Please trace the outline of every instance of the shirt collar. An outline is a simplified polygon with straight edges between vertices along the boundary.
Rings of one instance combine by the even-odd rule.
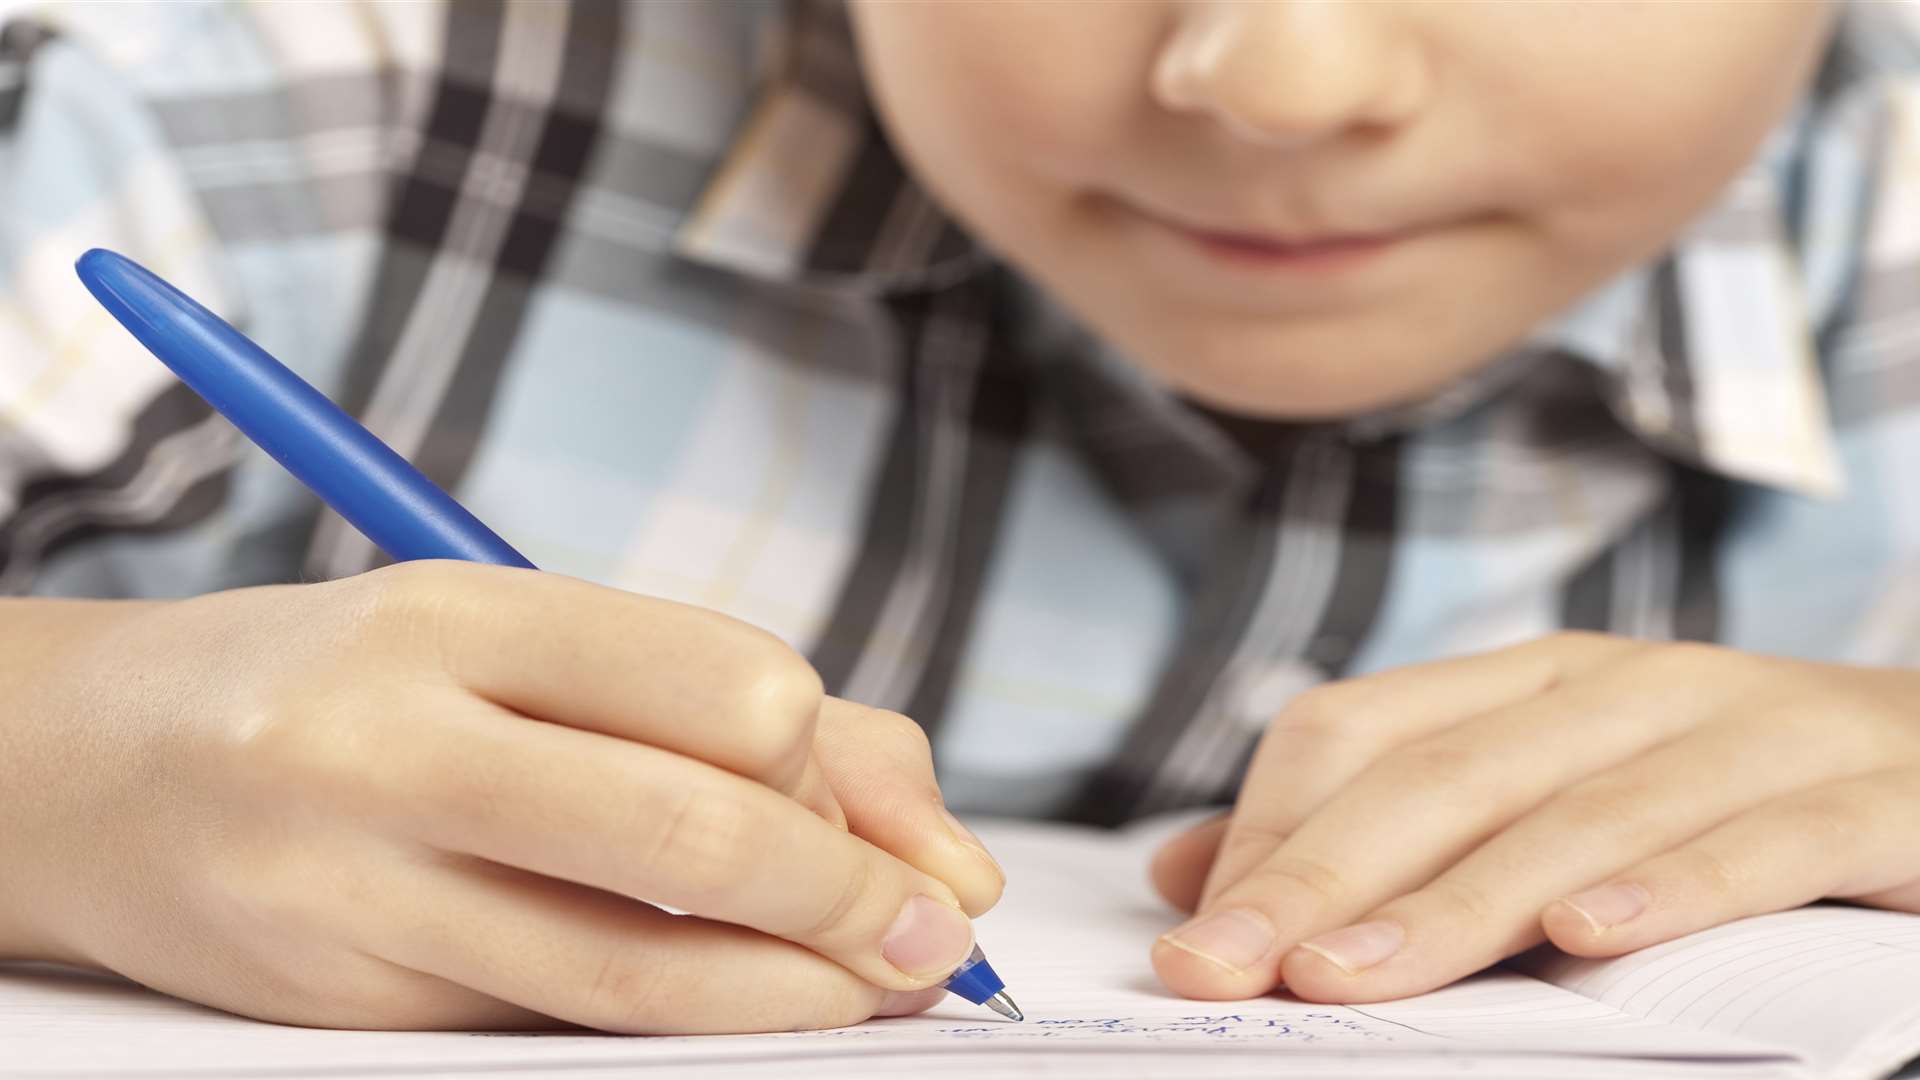
[[[1641,439],[1667,455],[1728,477],[1810,495],[1831,497],[1842,493],[1843,482],[1821,377],[1813,323],[1803,286],[1775,215],[1764,213],[1775,192],[1747,177],[1737,184],[1726,200],[1695,222],[1667,257],[1617,278],[1534,338],[1535,347],[1562,351],[1595,368],[1606,406]]]

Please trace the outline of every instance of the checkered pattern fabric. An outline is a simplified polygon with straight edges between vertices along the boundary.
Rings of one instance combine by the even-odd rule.
[[[343,403],[544,568],[732,612],[806,651],[836,693],[908,712],[928,728],[954,805],[1105,822],[1229,797],[1262,725],[1294,694],[1319,681],[1581,627],[1879,665],[1920,660],[1920,202],[1920,91],[1913,47],[1885,11],[1850,8],[1813,89],[1743,175],[1658,259],[1631,269],[1463,383],[1416,407],[1331,424],[1262,423],[1213,413],[1162,392],[954,224],[900,166],[868,108],[842,10],[823,0],[721,3],[59,3],[7,23],[0,50],[0,591],[48,595],[163,596],[363,571],[381,557],[182,389],[84,295],[70,265],[90,245],[123,250],[192,292]]]

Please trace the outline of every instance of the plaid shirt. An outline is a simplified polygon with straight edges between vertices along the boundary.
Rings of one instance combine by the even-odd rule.
[[[1920,659],[1920,340],[1920,95],[1912,49],[1885,11],[1850,9],[1814,88],[1753,164],[1657,261],[1632,269],[1470,379],[1418,407],[1334,423],[1256,423],[1208,412],[1161,392],[955,226],[903,171],[866,105],[842,11],[829,2],[558,4],[498,4],[173,3],[129,8],[64,4],[7,25],[0,50],[0,591],[56,595],[168,595],[365,570],[379,555],[180,387],[84,295],[70,264],[89,245],[125,250],[221,311],[346,406],[544,567],[722,610],[771,629],[807,652],[835,693],[907,712],[929,728],[954,805],[1103,821],[1230,797],[1255,738],[1287,698],[1313,682],[1581,627],[1875,665]]]

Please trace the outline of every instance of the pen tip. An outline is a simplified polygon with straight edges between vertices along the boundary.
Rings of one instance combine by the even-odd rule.
[[[989,999],[985,1003],[989,1008],[1013,1021],[1019,1022],[1024,1020],[1024,1014],[1007,994],[1003,991],[996,993]]]

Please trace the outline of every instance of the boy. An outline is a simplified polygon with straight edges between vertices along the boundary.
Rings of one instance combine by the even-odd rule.
[[[622,1031],[768,1031],[924,1008],[1002,884],[991,859],[943,807],[1117,820],[1228,799],[1233,814],[1173,841],[1152,867],[1163,893],[1196,916],[1152,945],[1157,971],[1178,994],[1360,1002],[1428,990],[1541,941],[1599,956],[1826,895],[1920,911],[1920,683],[1915,658],[1915,495],[1878,481],[1918,445],[1899,286],[1913,251],[1910,92],[1868,61],[1898,51],[1886,13],[1816,4],[998,3],[321,6],[78,8],[7,32],[22,87],[8,99],[7,585],[5,702],[0,954],[94,965],[249,1016],[313,1024],[454,1028],[576,1022]],[[85,304],[65,265],[94,243],[124,249],[219,308],[341,400],[542,565],[584,578],[432,564],[390,568],[200,410]]]

